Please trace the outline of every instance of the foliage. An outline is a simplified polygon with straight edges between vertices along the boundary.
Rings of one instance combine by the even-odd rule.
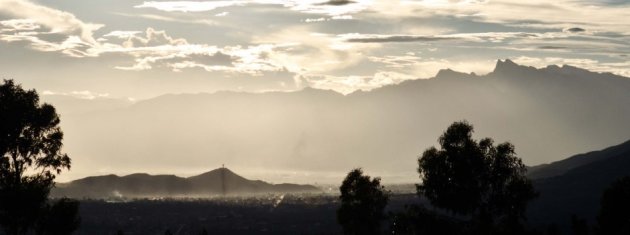
[[[516,157],[513,145],[507,142],[495,146],[492,139],[487,138],[477,141],[472,139],[473,126],[465,121],[452,123],[438,140],[441,146],[440,150],[433,147],[426,150],[418,160],[419,166],[418,171],[423,182],[417,185],[417,191],[419,195],[424,196],[435,206],[459,215],[471,216],[471,226],[470,230],[479,233],[511,233],[522,229],[519,221],[524,218],[524,214],[528,202],[536,196],[531,183],[525,176],[526,168],[520,158]]]
[[[342,227],[345,234],[376,234],[380,233],[381,225],[381,220],[385,218],[384,209],[388,201],[388,194],[380,184],[380,178],[371,179],[370,176],[364,175],[362,170],[360,168],[350,171],[340,187],[341,196],[340,194],[341,205],[337,212],[337,220]]]
[[[54,177],[64,169],[70,169],[70,158],[65,154],[61,152],[63,133],[59,126],[60,120],[53,106],[39,103],[39,97],[35,90],[25,90],[11,80],[5,80],[4,84],[0,85],[0,133],[0,224],[8,234],[24,234],[33,226],[46,207],[48,193],[54,185]]]
[[[601,234],[608,234],[612,235],[617,234],[630,234],[630,176],[628,176],[615,181],[610,187],[604,191],[601,201],[601,209],[598,218],[599,228]]]
[[[579,218],[577,215],[573,214],[571,217],[571,228],[573,232],[574,235],[588,235],[589,233],[589,228],[587,220]]]
[[[420,205],[406,205],[403,211],[391,214],[391,228],[392,234],[421,234],[425,235],[458,234],[462,234],[462,224],[460,220],[441,215]]]

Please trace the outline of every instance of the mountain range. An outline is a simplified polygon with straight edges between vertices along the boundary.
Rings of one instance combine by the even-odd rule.
[[[61,126],[65,133],[64,148],[73,159],[73,173],[80,176],[91,175],[94,168],[103,172],[164,171],[206,168],[224,163],[243,168],[248,167],[261,172],[296,172],[309,177],[301,182],[336,183],[350,169],[358,167],[382,176],[385,182],[417,180],[415,160],[424,149],[437,144],[437,139],[452,122],[466,119],[475,126],[475,138],[491,137],[498,142],[509,141],[515,145],[517,154],[528,166],[557,161],[567,156],[602,148],[627,140],[630,135],[630,79],[608,73],[596,73],[568,65],[539,68],[518,65],[509,60],[498,60],[495,70],[485,75],[466,74],[447,69],[440,71],[434,78],[412,80],[368,91],[359,91],[346,95],[331,91],[308,88],[292,92],[267,92],[261,93],[225,92],[190,94],[171,94],[136,102],[71,102],[48,97],[61,114]],[[333,178],[318,177],[317,172],[323,172]],[[289,177],[279,176],[278,181],[286,181]]]
[[[132,174],[124,176],[110,175],[88,177],[65,183],[58,184],[50,194],[54,197],[89,198],[100,198],[123,197],[131,198],[144,197],[204,197],[218,195],[236,195],[270,193],[312,193],[321,192],[320,188],[310,185],[288,184],[272,184],[258,180],[250,180],[238,175],[226,168],[219,168],[202,174],[185,178],[172,175],[151,175],[143,173]]]

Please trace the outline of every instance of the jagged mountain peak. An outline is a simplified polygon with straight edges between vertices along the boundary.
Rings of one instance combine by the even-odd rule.
[[[494,69],[492,73],[499,74],[516,74],[521,73],[525,71],[536,71],[537,69],[533,67],[520,65],[516,63],[509,59],[502,60],[498,59]]]

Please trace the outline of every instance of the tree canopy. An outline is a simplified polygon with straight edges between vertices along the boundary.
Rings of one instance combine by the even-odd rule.
[[[362,170],[359,168],[350,171],[340,186],[340,194],[341,205],[337,212],[337,218],[342,227],[345,234],[379,234],[381,227],[381,220],[385,219],[384,209],[388,201],[388,195],[384,188],[380,183],[380,178],[377,177],[372,179],[368,175],[364,175]]]
[[[24,234],[31,228],[45,209],[49,192],[54,185],[55,176],[61,173],[62,169],[69,169],[71,161],[67,154],[61,152],[63,133],[59,127],[60,119],[54,107],[45,103],[40,105],[38,93],[34,90],[25,90],[11,80],[4,80],[4,84],[0,85],[0,128],[0,224],[8,234]]]
[[[613,183],[609,188],[604,191],[601,201],[601,208],[598,217],[599,228],[601,234],[630,234],[630,176],[625,177],[620,179]]]
[[[67,155],[61,152],[63,133],[59,126],[60,120],[53,106],[45,103],[39,105],[39,97],[35,90],[25,90],[19,85],[14,84],[13,80],[5,80],[3,85],[0,85],[0,129],[0,176],[3,186],[11,185],[25,180],[24,176],[28,169],[32,168],[39,173],[33,174],[44,179],[51,180],[64,169],[69,169],[71,161]]]
[[[438,139],[441,149],[433,147],[426,150],[418,160],[419,166],[418,171],[422,180],[417,186],[418,195],[424,196],[435,206],[459,215],[471,216],[481,231],[486,231],[499,224],[504,227],[513,227],[518,226],[518,221],[523,218],[527,203],[536,196],[531,183],[526,177],[526,168],[521,159],[516,156],[513,145],[507,142],[495,145],[493,139],[485,138],[479,141],[472,139],[473,126],[465,121],[453,123]]]

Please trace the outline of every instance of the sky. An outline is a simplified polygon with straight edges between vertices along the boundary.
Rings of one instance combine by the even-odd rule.
[[[616,0],[587,1],[579,0],[542,1],[472,0],[353,0],[231,0],[209,1],[64,0],[0,0],[0,77],[17,80],[26,87],[35,88],[45,95],[65,95],[88,99],[103,98],[146,99],[170,93],[194,93],[230,90],[253,92],[297,90],[306,87],[329,89],[345,94],[358,90],[367,90],[412,79],[431,78],[441,69],[448,68],[463,72],[483,74],[492,70],[497,59],[509,58],[518,63],[539,67],[551,64],[568,64],[592,70],[630,76],[630,1]]]

